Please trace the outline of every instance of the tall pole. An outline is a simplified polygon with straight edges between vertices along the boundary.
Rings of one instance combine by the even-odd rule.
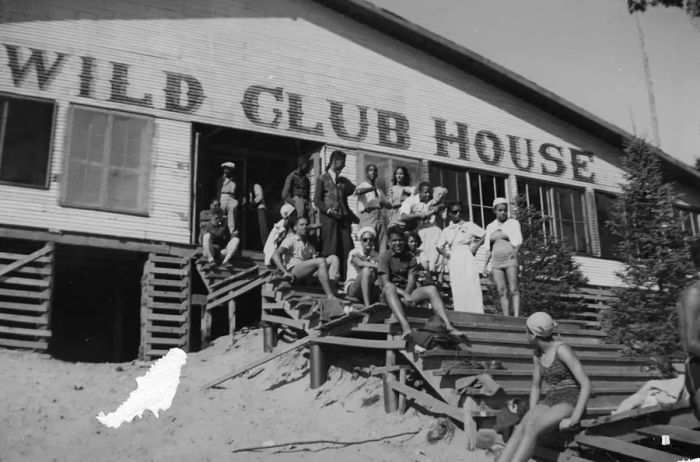
[[[653,89],[653,84],[645,41],[645,37],[639,18],[639,13],[634,13],[635,18],[638,30],[641,48],[643,60],[643,64],[648,95],[654,141],[657,147],[661,144],[660,139],[655,101]]]

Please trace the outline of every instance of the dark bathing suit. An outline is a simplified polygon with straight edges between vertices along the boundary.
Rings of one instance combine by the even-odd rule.
[[[540,361],[542,374],[542,378],[549,387],[545,398],[539,402],[550,407],[562,403],[567,403],[575,407],[577,403],[580,392],[580,386],[567,366],[559,357],[555,350],[555,357],[552,363],[549,367],[545,367]]]

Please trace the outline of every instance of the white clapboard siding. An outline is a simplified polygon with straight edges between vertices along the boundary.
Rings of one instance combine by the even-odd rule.
[[[47,229],[180,243],[189,243],[190,170],[189,166],[190,138],[190,124],[164,119],[155,119],[155,125],[149,186],[149,217],[60,206],[61,188],[65,144],[63,135],[54,138],[50,186],[48,190],[25,188],[0,184],[0,222],[7,225],[24,226]],[[63,134],[68,111],[66,105],[62,104],[58,112],[56,127],[58,133]]]

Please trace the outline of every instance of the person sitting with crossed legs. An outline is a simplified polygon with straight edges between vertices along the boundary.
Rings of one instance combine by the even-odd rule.
[[[319,257],[316,249],[311,243],[308,237],[309,220],[305,217],[298,217],[293,227],[294,234],[289,234],[281,243],[273,255],[272,259],[275,264],[284,274],[292,285],[315,277],[320,283],[328,299],[338,299],[335,293],[335,288],[339,273],[339,260],[337,256],[331,255],[325,258]]]
[[[429,302],[433,311],[442,319],[448,332],[461,338],[462,334],[450,323],[443,301],[434,285],[427,285],[420,287],[416,287],[418,264],[415,258],[406,248],[406,238],[402,228],[393,226],[387,232],[390,248],[379,255],[378,270],[383,297],[400,324],[403,332],[403,339],[409,338],[411,332],[411,328],[405,315],[403,306],[412,307],[421,302]]]
[[[345,292],[350,297],[362,299],[363,301],[366,308],[378,300],[380,293],[377,283],[377,266],[379,254],[374,250],[376,242],[377,233],[374,227],[368,226],[360,229],[359,234],[361,242],[361,247],[351,250],[348,256],[347,277],[345,284]]]

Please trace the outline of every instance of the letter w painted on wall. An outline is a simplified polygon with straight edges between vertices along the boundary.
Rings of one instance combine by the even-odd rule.
[[[8,65],[11,71],[13,82],[16,87],[20,87],[28,75],[32,67],[36,69],[38,85],[40,90],[46,90],[57,73],[63,64],[67,54],[63,53],[56,53],[57,57],[49,67],[45,58],[46,51],[37,49],[31,49],[31,54],[24,64],[20,64],[19,47],[5,44],[8,57]]]

